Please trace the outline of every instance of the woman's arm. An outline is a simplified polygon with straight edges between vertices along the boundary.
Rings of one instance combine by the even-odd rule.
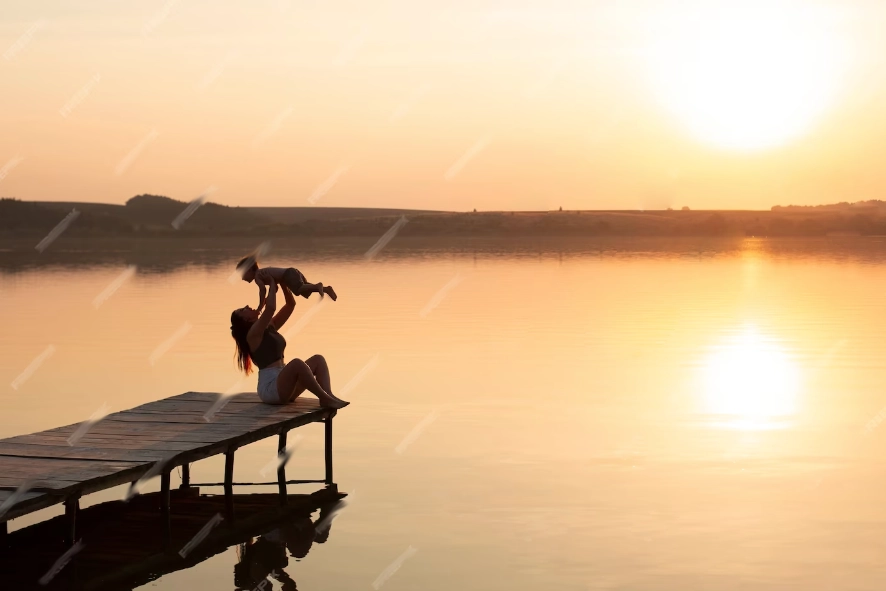
[[[285,304],[273,318],[272,323],[277,329],[281,328],[289,318],[296,304],[294,296],[286,284],[281,284],[280,286],[283,292],[285,299]]]
[[[276,310],[276,299],[277,285],[273,278],[270,283],[264,309],[258,319],[252,326],[247,334],[247,342],[253,351],[259,347],[263,338],[265,331],[271,322]]]
[[[259,284],[256,282],[258,286],[259,296],[259,304],[256,310],[261,312],[264,307],[265,303],[265,288],[264,284]]]
[[[252,282],[257,286],[259,293],[259,302],[258,306],[255,310],[261,311],[265,305],[266,291],[266,282],[263,274],[261,269],[256,272]]]

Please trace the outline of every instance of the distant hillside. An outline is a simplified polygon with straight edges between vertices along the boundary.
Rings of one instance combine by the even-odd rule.
[[[102,220],[107,225],[112,225],[120,231],[135,232],[175,232],[172,222],[188,208],[189,203],[161,196],[139,195],[130,199],[123,205],[68,202],[26,202],[5,200],[19,205],[6,205],[9,212],[15,214],[18,229],[32,229],[45,228],[49,218],[55,219],[62,213],[66,214],[75,209],[82,213],[71,230],[90,226],[88,220]],[[269,223],[267,219],[249,212],[246,208],[232,207],[206,202],[182,222],[180,230],[185,232],[226,231],[244,230]],[[26,208],[30,215],[25,214]]]
[[[886,202],[879,200],[866,200],[868,201],[851,202],[842,202],[834,204],[829,204],[806,206],[798,206],[794,205],[782,206],[774,206],[770,209],[775,212],[806,212],[815,211],[850,212],[854,213],[863,212],[874,213],[872,212],[886,213]]]
[[[0,200],[0,237],[44,235],[76,208],[81,214],[65,232],[65,236],[90,235],[128,236],[138,240],[169,237],[203,237],[210,242],[232,237],[246,237],[257,240],[279,238],[302,240],[363,238],[372,239],[382,235],[404,216],[409,221],[398,231],[401,237],[430,237],[456,240],[476,237],[513,239],[614,236],[773,236],[886,235],[886,203],[879,201],[812,207],[773,207],[771,211],[636,211],[442,212],[390,209],[352,208],[293,208],[229,207],[209,202],[197,207],[177,230],[171,223],[189,209],[189,203],[160,196],[139,195],[120,205],[76,203],[25,202],[11,199]]]
[[[398,216],[405,215],[410,216],[423,214],[444,213],[432,210],[394,209],[372,208],[320,207],[247,207],[246,210],[256,215],[264,218],[274,223],[290,224],[314,220],[333,220]]]
[[[234,230],[271,224],[291,224],[316,220],[330,220],[383,217],[432,213],[436,212],[423,210],[380,208],[308,207],[229,207],[207,202],[191,216],[181,228],[185,229],[206,228],[213,225],[229,230]],[[116,217],[127,222],[135,228],[153,227],[168,230],[172,220],[188,207],[188,203],[160,196],[141,195],[131,198],[125,205],[75,202],[29,202],[55,210],[69,212],[74,209],[87,213]]]
[[[3,198],[0,202],[0,231],[7,233],[38,232],[48,232],[76,208],[72,207],[48,207],[42,204]],[[76,209],[81,213],[75,221],[78,231],[84,231],[114,234],[127,233],[132,230],[132,226],[125,220],[98,210],[94,211],[85,211]]]
[[[23,231],[49,230],[74,209],[81,214],[70,228],[75,232],[88,230],[120,233],[143,232],[175,232],[172,222],[188,208],[188,203],[160,196],[139,195],[120,205],[62,202],[27,202],[11,199],[0,199],[0,230]],[[267,224],[268,220],[239,207],[230,207],[205,202],[181,223],[180,230],[187,233],[213,231],[240,231]]]
[[[313,234],[322,231],[336,233],[336,228],[323,225],[344,220],[395,219],[402,215],[414,215],[430,213],[425,211],[396,209],[299,207],[231,207],[209,202],[203,203],[184,219],[178,229],[171,224],[188,209],[189,203],[162,196],[150,195],[137,195],[122,205],[114,204],[67,202],[28,202],[12,199],[0,199],[0,234],[46,233],[75,209],[81,214],[66,232],[73,234],[87,233],[130,234],[144,237],[174,233],[184,234],[251,235],[273,234],[282,235],[293,233],[300,235]],[[371,223],[366,228],[371,232],[373,227]],[[315,224],[322,226],[321,231]]]
[[[124,208],[124,216],[136,229],[173,230],[172,222],[185,212],[189,204],[166,197],[149,195],[139,195],[127,201]],[[227,231],[252,228],[267,221],[241,207],[232,207],[206,202],[198,207],[193,213],[182,222],[181,229],[189,231],[209,231],[218,230]]]

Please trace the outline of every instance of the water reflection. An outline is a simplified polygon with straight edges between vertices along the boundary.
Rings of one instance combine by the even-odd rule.
[[[112,501],[82,509],[77,517],[81,536],[74,554],[64,541],[65,523],[61,516],[11,532],[0,543],[0,589],[129,590],[184,569],[190,569],[236,547],[237,560],[233,570],[233,582],[236,590],[272,589],[297,590],[287,555],[299,560],[305,558],[313,545],[327,542],[333,517],[344,507],[343,497],[334,486],[311,494],[288,494],[286,505],[282,505],[279,494],[234,494],[237,516],[233,522],[223,521],[183,556],[179,550],[189,544],[208,521],[224,512],[224,496],[204,495],[194,488],[173,491],[171,543],[164,543],[158,515],[159,493],[141,495],[130,502]],[[58,569],[58,558],[67,554],[71,558]],[[46,573],[51,573],[45,585],[36,581]],[[316,521],[311,517],[318,509]]]
[[[603,259],[664,260],[695,260],[742,257],[751,262],[751,273],[760,261],[778,259],[795,261],[806,259],[844,263],[882,265],[886,260],[886,241],[881,238],[769,239],[734,237],[594,237],[526,238],[416,237],[399,236],[385,248],[383,258],[404,260],[431,257],[472,256],[486,258],[525,259],[556,256],[559,260],[590,256]],[[163,240],[145,240],[117,237],[67,237],[42,253],[33,248],[40,237],[0,240],[0,274],[30,273],[36,269],[85,270],[97,268],[136,266],[141,274],[162,274],[195,267],[210,269],[220,266],[230,268],[235,261],[269,238],[263,234],[252,236],[227,236],[224,241],[183,235]],[[322,241],[312,238],[274,237],[270,258],[297,256],[299,260],[339,260],[362,261],[364,253],[377,240],[376,236],[330,238]]]
[[[647,591],[735,591],[752,580],[759,589],[886,589],[886,509],[883,502],[886,425],[863,431],[885,405],[886,355],[882,331],[886,308],[886,241],[757,241],[751,263],[741,243],[646,240],[602,243],[587,255],[563,249],[562,265],[554,250],[530,241],[514,253],[408,252],[397,237],[377,260],[334,258],[305,262],[319,276],[334,277],[348,295],[307,322],[290,345],[303,357],[321,351],[333,362],[337,387],[354,384],[355,408],[336,420],[336,473],[346,490],[366,491],[322,547],[315,537],[307,558],[299,564],[287,548],[285,570],[301,589],[366,589],[410,544],[419,549],[384,589],[635,589]],[[190,390],[224,391],[241,379],[230,359],[229,310],[253,298],[248,285],[227,283],[233,261],[261,241],[232,247],[218,268],[148,274],[139,260],[122,259],[118,267],[81,270],[26,267],[10,275],[0,263],[0,298],[6,305],[0,375],[4,437],[51,428],[87,418],[105,403],[118,410]],[[151,580],[139,580],[153,590],[233,589],[238,547],[281,526],[277,524],[205,549],[219,554]],[[237,470],[257,475],[276,453],[275,441],[238,456]],[[140,271],[96,311],[93,300],[131,261]],[[797,381],[791,397],[760,376],[769,365],[787,366]],[[445,404],[447,411],[400,455],[394,449],[433,409]],[[8,385],[51,343],[58,351],[17,391]],[[153,367],[150,354],[187,320],[194,328]],[[195,513],[189,528],[175,526],[181,548],[223,505]],[[275,239],[269,264],[292,264],[321,254],[286,250]],[[472,273],[423,319],[420,313],[453,276]],[[278,564],[242,547],[255,577]],[[31,586],[65,549],[52,547],[46,562],[31,570]],[[95,540],[70,564],[87,576],[85,559],[102,547]],[[207,462],[195,481],[216,477],[223,466]],[[306,432],[306,460],[323,439]],[[547,288],[523,298],[527,277]],[[298,303],[295,320],[310,313],[312,302]],[[28,589],[0,577],[0,589]],[[757,326],[745,336],[744,321]]]
[[[274,589],[272,581],[276,581],[283,591],[297,591],[296,583],[285,569],[289,566],[288,552],[290,557],[300,560],[306,557],[313,544],[322,544],[328,540],[332,519],[340,504],[323,506],[316,522],[306,515],[279,524],[275,529],[255,538],[250,538],[237,546],[238,563],[234,567],[234,583],[237,591],[250,591],[254,589]]]
[[[746,325],[737,333],[729,336],[711,349],[702,366],[703,395],[707,412],[719,418],[717,424],[731,428],[746,429],[768,429],[785,427],[789,417],[797,412],[797,402],[800,386],[800,373],[796,364],[783,346],[774,338],[761,334],[754,325]]]

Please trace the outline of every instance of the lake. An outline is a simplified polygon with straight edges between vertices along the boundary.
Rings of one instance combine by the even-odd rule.
[[[886,581],[886,427],[877,416],[886,405],[886,239],[767,240],[628,239],[582,243],[406,248],[395,241],[372,261],[355,252],[271,248],[263,264],[300,267],[309,280],[334,285],[339,301],[299,300],[289,325],[287,359],[321,353],[329,359],[336,394],[353,402],[336,418],[335,473],[339,489],[351,495],[323,544],[315,544],[300,561],[291,556],[286,571],[302,590],[370,589],[584,590],[883,589]],[[47,429],[189,391],[254,390],[255,374],[243,381],[234,365],[228,317],[234,308],[258,302],[254,287],[230,278],[240,250],[222,248],[207,262],[203,253],[170,265],[128,265],[126,255],[92,264],[89,253],[68,253],[62,265],[5,252],[0,258],[3,336],[0,347],[0,438]],[[234,588],[235,548],[192,567],[160,578],[147,587],[159,590]],[[289,465],[288,477],[322,477],[322,427],[306,426]],[[273,438],[239,450],[234,481],[256,481],[277,450]],[[191,466],[196,482],[219,482],[224,471],[222,455]],[[12,521],[12,530],[60,513],[58,507]],[[124,496],[120,487],[84,498],[84,506]],[[28,375],[24,370],[42,354],[42,362]]]

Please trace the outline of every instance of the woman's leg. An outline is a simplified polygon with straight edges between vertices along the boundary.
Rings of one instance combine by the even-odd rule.
[[[337,400],[342,400],[332,393],[330,372],[326,361],[323,356],[318,354],[311,357],[305,361],[306,365],[310,368],[317,381],[320,385],[329,395]]]
[[[316,354],[305,360],[306,365],[310,368],[319,385],[324,389],[324,391],[333,396],[331,385],[331,379],[328,365],[325,359],[322,355]]]
[[[322,406],[327,407],[339,408],[343,405],[341,401],[327,393],[325,389],[319,384],[310,367],[303,361],[298,358],[289,362],[280,373],[277,378],[277,390],[282,403],[290,402],[306,390],[316,395]]]

